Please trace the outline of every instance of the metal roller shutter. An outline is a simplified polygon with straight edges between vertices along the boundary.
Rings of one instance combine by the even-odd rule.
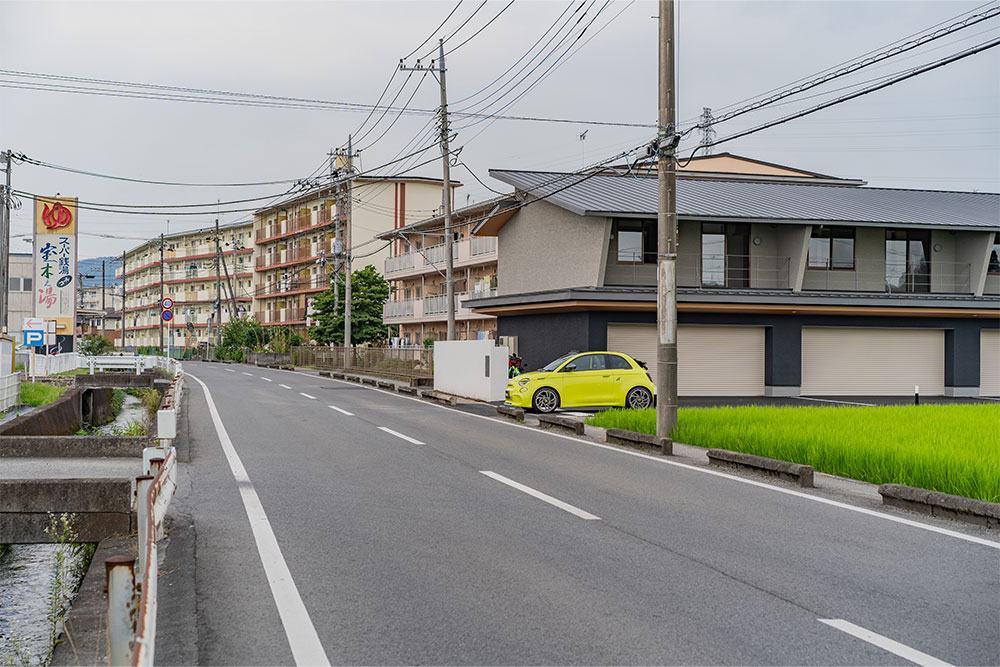
[[[1000,330],[985,330],[981,330],[980,353],[981,366],[980,371],[980,396],[1000,396]]]
[[[764,394],[764,329],[760,327],[708,327],[684,325],[678,327],[678,394],[690,396],[755,396]],[[608,350],[622,352],[647,363],[655,382],[656,350],[656,325],[634,325],[608,325]]]
[[[944,395],[944,331],[934,330],[804,327],[802,331],[802,379],[801,394],[807,395],[911,395],[916,384],[924,395]]]

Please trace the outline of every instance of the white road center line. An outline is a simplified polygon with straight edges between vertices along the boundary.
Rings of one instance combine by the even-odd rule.
[[[420,445],[426,444],[425,443],[393,430],[386,427],[381,427],[380,425],[379,429],[394,436],[409,442],[413,444]]]
[[[240,493],[266,576],[282,622],[296,665],[326,665],[330,664],[280,549],[270,523],[252,483],[229,437],[207,386],[195,376],[187,374],[203,388],[209,409],[216,431]]]
[[[821,622],[905,659],[922,666],[943,666],[950,667],[950,664],[929,655],[842,619],[817,619]]]
[[[287,385],[283,384],[279,384],[280,387],[287,389],[291,389],[291,387]]]
[[[316,397],[302,392],[300,392],[300,395],[312,400],[316,400]]]
[[[330,405],[328,407],[345,415],[350,416],[354,416],[354,414],[336,406]]]
[[[272,382],[272,379],[264,377],[259,378],[261,379],[268,382]]]
[[[491,471],[479,471],[483,474],[493,479],[541,500],[555,506],[580,518],[586,520],[599,520],[601,518],[562,501]]]
[[[253,375],[247,372],[242,372],[242,374],[248,376],[253,377]]]
[[[224,369],[228,372],[234,373],[235,371],[231,369]]]

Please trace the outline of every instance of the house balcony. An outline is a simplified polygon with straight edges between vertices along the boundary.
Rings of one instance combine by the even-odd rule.
[[[385,324],[397,324],[409,322],[431,322],[447,320],[447,295],[437,295],[418,299],[395,301],[387,301],[383,308],[383,320]],[[457,320],[472,319],[490,319],[490,317],[477,314],[461,305],[465,300],[491,297],[496,295],[496,289],[482,291],[455,293],[456,311],[455,315]]]
[[[387,278],[398,279],[423,274],[434,273],[438,270],[444,270],[446,248],[444,244],[423,248],[422,253],[412,252],[387,258],[385,262],[385,274]],[[455,267],[461,267],[485,264],[497,261],[497,239],[493,237],[473,237],[453,244],[453,258]]]

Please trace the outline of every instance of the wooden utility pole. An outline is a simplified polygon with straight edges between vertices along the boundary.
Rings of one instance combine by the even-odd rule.
[[[675,124],[674,35],[674,0],[659,0],[659,59],[657,151],[658,159],[658,195],[657,322],[658,342],[657,346],[656,411],[657,436],[670,438],[677,423],[677,334],[676,243],[677,234],[676,213],[676,176],[674,158],[677,136]]]
[[[440,143],[442,155],[443,184],[442,201],[445,228],[446,294],[447,324],[447,340],[456,340],[455,321],[454,261],[454,235],[452,223],[452,197],[450,175],[450,160],[448,111],[447,100],[445,54],[443,46],[444,40],[439,39],[439,61],[429,67],[418,66],[414,67],[404,67],[401,62],[400,71],[422,71],[429,70],[437,75],[440,86],[441,114]]]

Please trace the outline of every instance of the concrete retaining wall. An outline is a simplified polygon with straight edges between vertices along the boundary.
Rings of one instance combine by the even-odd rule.
[[[84,422],[94,425],[102,425],[112,420],[111,397],[113,392],[111,388],[93,387],[95,388],[74,388],[68,390],[54,402],[38,408],[27,414],[0,425],[0,436],[15,435],[74,435],[82,426]]]
[[[159,377],[155,372],[145,370],[140,376],[133,373],[96,372],[92,375],[87,374],[74,376],[75,386],[86,387],[144,388],[152,388],[155,379]]]
[[[49,543],[52,539],[44,533],[49,524],[48,512],[75,514],[74,528],[81,542],[96,542],[108,536],[129,533],[133,528],[131,519],[132,481],[128,479],[17,479],[13,480],[0,480],[0,543]]]
[[[156,446],[155,438],[143,436],[30,436],[9,435],[0,437],[0,458],[37,457],[52,457],[56,458],[77,457],[141,457],[144,447]]]

